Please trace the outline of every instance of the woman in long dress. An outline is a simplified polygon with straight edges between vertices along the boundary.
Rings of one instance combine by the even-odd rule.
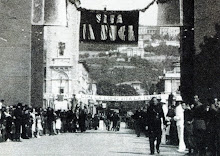
[[[42,120],[40,114],[37,114],[36,117],[36,129],[37,133],[36,137],[39,138],[40,138],[41,134],[42,136],[43,129],[42,124]]]
[[[57,114],[55,128],[56,126],[56,133],[59,134],[60,134],[61,126],[62,125],[60,116],[61,115]]]

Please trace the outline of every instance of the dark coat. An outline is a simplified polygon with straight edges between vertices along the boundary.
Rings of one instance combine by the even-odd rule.
[[[16,121],[22,122],[21,121],[23,116],[22,111],[22,109],[18,108],[17,107],[14,111],[15,122]]]
[[[163,107],[155,106],[150,106],[147,111],[147,122],[149,134],[150,133],[162,134],[161,123],[161,118],[162,118],[164,122],[165,120],[164,114],[162,108]]]

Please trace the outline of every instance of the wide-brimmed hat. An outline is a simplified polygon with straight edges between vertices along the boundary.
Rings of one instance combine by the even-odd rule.
[[[166,99],[161,99],[162,100],[159,102],[164,103],[166,104],[167,103]]]
[[[181,95],[176,95],[175,101],[183,101]]]

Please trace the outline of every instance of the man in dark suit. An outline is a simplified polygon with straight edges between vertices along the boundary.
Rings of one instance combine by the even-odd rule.
[[[158,106],[158,101],[156,97],[153,97],[150,102],[150,105],[147,111],[147,122],[149,137],[150,147],[150,151],[152,155],[154,154],[155,150],[154,143],[156,139],[157,141],[156,147],[157,153],[160,153],[159,147],[161,142],[162,129],[161,126],[161,118],[163,119],[163,123],[165,123],[165,119],[162,107],[159,104]]]
[[[21,131],[22,116],[22,104],[20,103],[18,103],[16,109],[14,111],[14,116],[15,130],[15,141],[20,141]]]
[[[206,106],[202,104],[199,100],[198,96],[196,95],[195,94],[194,99],[193,117],[194,118],[193,127],[193,133],[195,140],[196,147],[195,152],[197,153],[198,151],[199,156],[205,156],[206,154],[206,142],[205,138],[206,134],[206,122],[205,122],[207,114]]]
[[[135,120],[135,130],[137,137],[140,137],[141,127],[142,118],[142,114],[140,110],[141,109],[137,110],[136,110],[135,114],[131,117]]]

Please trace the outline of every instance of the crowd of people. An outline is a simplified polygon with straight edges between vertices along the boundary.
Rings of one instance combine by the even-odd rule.
[[[174,98],[171,103],[167,104],[167,102],[155,97],[151,99],[148,106],[136,111],[131,117],[135,124],[134,125],[137,137],[140,137],[141,132],[145,132],[145,135],[149,137],[151,155],[155,153],[155,148],[157,153],[160,153],[160,143],[166,144],[177,145],[179,152],[184,152],[187,147],[189,152],[200,156],[204,156],[209,155],[213,156],[220,155],[220,101],[216,98],[212,100],[207,100],[206,103],[201,103],[198,96],[194,96],[194,103],[190,104],[183,103],[182,99]],[[7,141],[16,141],[20,143],[21,139],[38,138],[44,135],[55,135],[68,132],[71,133],[79,131],[80,132],[84,132],[88,129],[93,129],[97,130],[100,126],[100,118],[105,126],[107,131],[119,131],[120,127],[120,118],[119,113],[113,112],[107,112],[101,116],[97,114],[93,115],[89,113],[86,107],[82,108],[78,107],[74,110],[55,110],[49,107],[47,109],[35,108],[19,103],[15,106],[4,106],[4,100],[1,100],[0,105],[0,142]],[[155,141],[157,142],[155,147]]]
[[[119,131],[120,127],[120,118],[118,113],[114,112],[108,112],[107,115],[99,114],[92,115],[87,109],[86,107],[82,108],[77,105],[75,110],[55,110],[49,106],[47,109],[37,108],[33,108],[30,106],[19,103],[14,106],[4,106],[4,100],[1,100],[0,105],[0,142],[9,141],[13,141],[20,142],[22,139],[39,138],[44,135],[56,135],[67,132],[71,133],[80,132],[84,132],[91,129],[97,130],[100,126],[100,119],[105,124],[108,131],[112,130],[113,131]]]
[[[187,104],[182,101],[182,99],[178,99],[174,97],[173,101],[168,105],[166,101],[153,97],[149,103],[149,106],[138,110],[131,116],[134,121],[134,127],[138,138],[143,131],[149,138],[151,154],[155,154],[155,149],[154,144],[156,140],[156,149],[157,153],[161,153],[159,148],[161,143],[165,144],[174,145],[178,145],[178,152],[185,152],[187,147],[189,154],[201,156],[216,156],[220,155],[220,101],[216,98],[213,100],[208,100],[204,103],[201,103],[197,94],[194,98],[194,103],[190,104]]]
[[[88,129],[97,129],[99,126],[99,122],[100,118],[98,114],[92,116],[92,114],[88,112],[86,107],[82,108],[76,107],[75,111],[69,110],[56,110],[56,111],[52,108],[48,107],[47,109],[37,108],[33,108],[27,105],[23,105],[22,103],[18,103],[17,105],[13,106],[4,106],[4,100],[1,100],[0,105],[0,142],[9,141],[13,141],[20,142],[22,137],[22,139],[39,138],[44,135],[56,135],[62,133],[71,132],[69,133],[78,132],[84,132]]]

